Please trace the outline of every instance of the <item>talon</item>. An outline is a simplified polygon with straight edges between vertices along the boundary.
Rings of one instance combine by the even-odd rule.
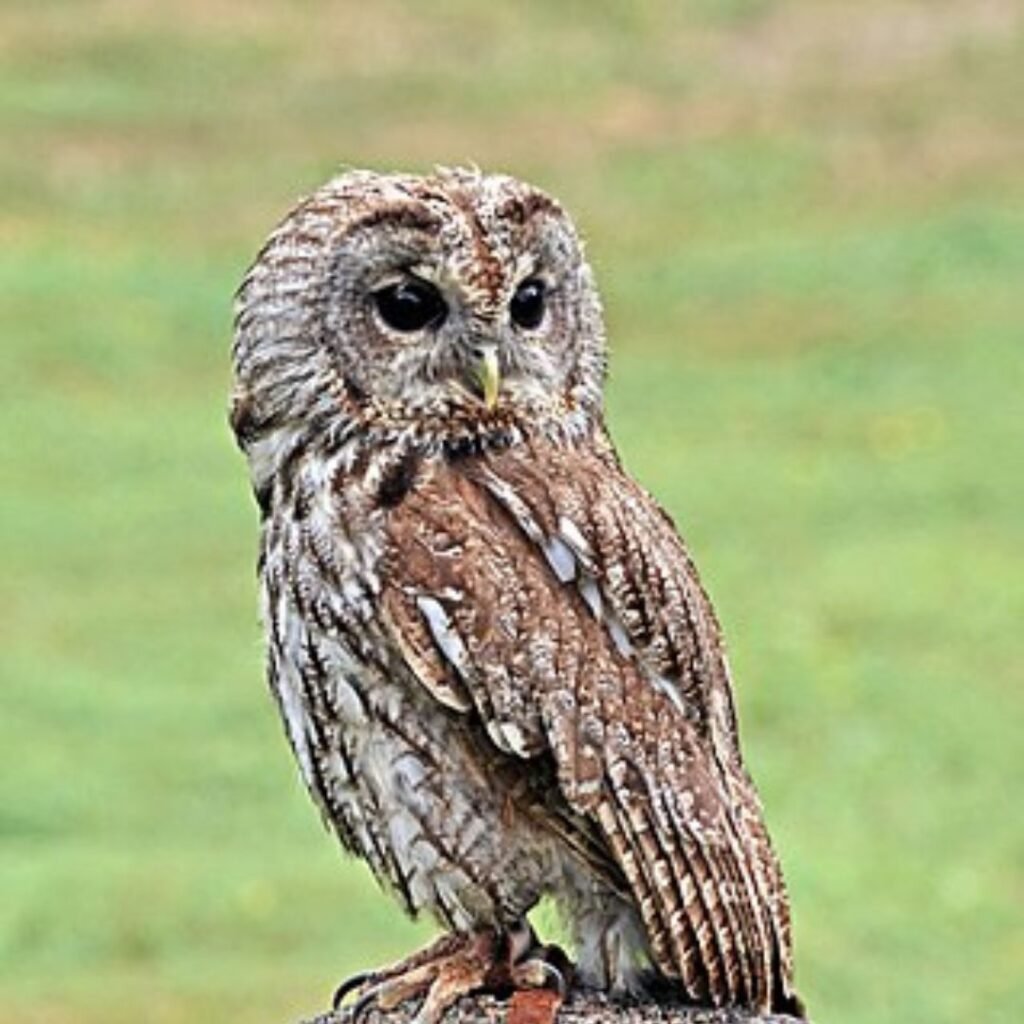
[[[540,989],[553,991],[561,998],[565,997],[574,972],[574,964],[562,948],[555,944],[539,945],[531,930],[532,944],[513,958],[510,974],[510,979],[514,987],[528,989]]]
[[[371,989],[354,1002],[349,1011],[348,1020],[350,1024],[357,1024],[374,1005],[377,1002],[378,994],[375,989]]]
[[[349,993],[356,989],[360,988],[373,977],[373,972],[366,971],[359,972],[347,978],[338,986],[334,992],[331,1003],[332,1009],[335,1011],[339,1010],[344,999]]]
[[[562,972],[553,964],[545,961],[544,965],[546,978],[545,983],[542,987],[556,992],[560,999],[564,999],[567,993],[568,985],[565,977]]]
[[[541,949],[541,958],[558,972],[562,980],[563,985],[568,986],[572,981],[575,975],[575,965],[566,952],[559,946],[555,944],[548,944]]]
[[[566,995],[567,984],[562,972],[553,964],[543,959],[530,959],[515,966],[511,972],[511,981],[516,989],[543,990],[549,990],[557,993],[560,999]]]

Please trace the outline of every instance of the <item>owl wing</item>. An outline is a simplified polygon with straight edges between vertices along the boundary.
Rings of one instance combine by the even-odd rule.
[[[640,910],[655,962],[667,976],[679,978],[693,998],[766,1007],[790,994],[788,910],[781,877],[762,822],[758,799],[739,757],[729,678],[712,609],[672,523],[651,499],[622,472],[608,442],[583,449],[545,442],[518,445],[501,453],[424,465],[409,492],[388,514],[389,559],[382,590],[383,614],[396,645],[419,681],[449,708],[477,715],[498,749],[523,759],[553,756],[564,797],[573,810],[597,822]]]

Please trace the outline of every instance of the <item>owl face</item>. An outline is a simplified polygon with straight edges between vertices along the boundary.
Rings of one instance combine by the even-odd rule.
[[[525,420],[565,413],[599,414],[605,362],[604,331],[597,292],[572,223],[552,198],[512,178],[448,169],[428,177],[351,172],[329,183],[307,200],[275,231],[239,293],[235,357],[237,382],[250,411],[273,410],[275,418],[308,417],[312,409],[323,410],[323,397],[303,393],[330,377],[342,383],[348,402],[407,424],[456,418],[463,430],[468,419],[481,424],[517,416]],[[259,371],[273,361],[273,374]]]
[[[548,197],[508,178],[452,171],[430,179],[391,178],[381,182],[384,200],[348,224],[336,240],[329,267],[325,317],[325,339],[354,392],[398,409],[410,417],[456,408],[485,416],[502,406],[534,411],[579,400],[578,389],[603,341],[597,296],[574,229],[560,208]]]

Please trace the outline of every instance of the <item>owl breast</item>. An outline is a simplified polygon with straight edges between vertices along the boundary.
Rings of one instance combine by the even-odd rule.
[[[522,917],[564,870],[564,852],[544,825],[544,803],[553,783],[548,765],[537,764],[526,779],[514,761],[484,750],[476,727],[460,713],[453,688],[448,707],[424,690],[389,646],[376,613],[384,567],[387,510],[399,456],[391,452],[358,467],[354,449],[342,448],[325,461],[320,455],[296,463],[283,481],[294,514],[269,519],[264,527],[261,577],[264,615],[270,640],[269,675],[302,775],[323,816],[350,851],[366,860],[379,881],[396,892],[410,913],[431,910],[451,929],[512,922]]]

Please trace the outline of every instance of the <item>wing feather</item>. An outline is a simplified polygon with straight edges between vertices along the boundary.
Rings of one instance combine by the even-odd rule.
[[[620,470],[608,448],[517,450],[449,465],[437,461],[420,473],[414,488],[387,515],[390,555],[382,597],[397,648],[414,675],[446,705],[460,711],[472,709],[499,750],[523,758],[552,754],[560,788],[573,812],[593,820],[637,903],[656,965],[668,976],[678,978],[693,998],[768,1007],[777,986],[788,994],[788,923],[780,876],[760,821],[759,804],[739,761],[729,680],[714,615],[670,520]]]

